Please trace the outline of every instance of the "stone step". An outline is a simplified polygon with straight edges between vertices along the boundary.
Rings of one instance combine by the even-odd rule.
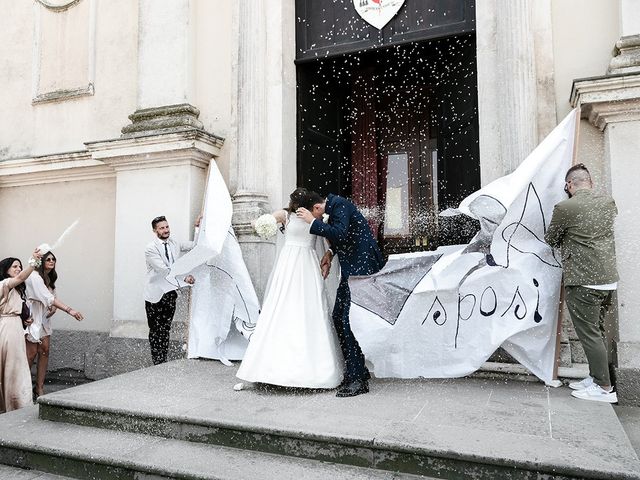
[[[92,479],[178,479],[253,480],[258,478],[289,480],[359,480],[363,479],[382,480],[415,480],[427,478],[378,470],[236,449],[131,433],[39,420],[35,405],[0,416],[0,429],[3,433],[0,445],[0,463],[15,468],[0,467],[0,477],[4,480],[10,478],[35,480]],[[36,470],[22,470],[29,467]]]
[[[533,382],[538,383],[540,380],[532,374],[522,365],[515,363],[485,362],[478,371],[470,376],[474,378],[485,378],[506,379]],[[569,383],[578,379],[582,379],[589,375],[588,364],[573,363],[570,367],[558,367],[558,378],[562,385],[566,385]]]
[[[40,471],[21,468],[4,465],[0,465],[0,479],[5,480],[71,480],[71,478],[47,473]]]
[[[156,436],[167,439],[234,448],[442,478],[583,478],[640,479],[640,463],[611,405],[573,399],[566,388],[552,389],[539,384],[478,379],[430,380],[372,380],[370,394],[348,399],[339,399],[330,391],[255,388],[239,392],[233,390],[235,368],[224,367],[216,362],[185,360],[154,367],[47,395],[39,399],[40,419],[66,424]]]

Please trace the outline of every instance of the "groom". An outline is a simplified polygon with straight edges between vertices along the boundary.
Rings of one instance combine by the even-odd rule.
[[[331,247],[321,260],[322,275],[327,278],[333,254],[337,254],[341,268],[341,278],[332,315],[345,361],[344,380],[337,393],[337,397],[348,397],[367,393],[370,375],[366,367],[363,353],[350,327],[349,314],[351,298],[348,281],[349,275],[370,275],[379,271],[384,265],[383,258],[366,220],[353,203],[342,197],[330,194],[325,198],[310,190],[309,196],[314,205],[311,212],[303,207],[296,210],[296,215],[310,224],[310,233],[327,238]],[[328,223],[323,223],[323,214],[328,214]]]

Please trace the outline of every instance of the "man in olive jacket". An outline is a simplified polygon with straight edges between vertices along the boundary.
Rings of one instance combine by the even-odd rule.
[[[565,190],[570,198],[555,205],[551,222],[545,236],[546,242],[553,247],[560,248],[564,272],[564,283],[566,303],[577,334],[587,357],[590,373],[589,377],[569,385],[574,390],[571,395],[581,399],[613,403],[618,401],[611,384],[604,326],[604,316],[611,303],[612,295],[617,287],[618,276],[615,256],[614,223],[617,212],[615,201],[611,197],[595,195],[589,170],[581,163],[568,170],[565,179]]]

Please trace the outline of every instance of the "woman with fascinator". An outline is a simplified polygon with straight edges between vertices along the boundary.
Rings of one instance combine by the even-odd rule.
[[[32,255],[32,262],[23,270],[21,260],[13,257],[6,258],[0,261],[0,413],[12,411],[32,404],[31,377],[28,366],[24,337],[24,324],[30,322],[30,313],[26,303],[25,286],[23,282],[33,271],[33,266],[40,258],[40,253],[37,248]]]
[[[55,288],[58,277],[55,267],[57,260],[55,256],[51,251],[47,251],[42,257],[42,261],[37,267],[36,272],[29,276],[26,282],[27,296],[30,302],[33,321],[25,330],[26,338],[26,347],[29,367],[31,367],[37,357],[36,385],[34,387],[34,393],[36,397],[44,395],[44,384],[48,363],[50,345],[51,325],[51,317],[58,308],[79,321],[83,320],[83,315],[60,301],[55,294]]]

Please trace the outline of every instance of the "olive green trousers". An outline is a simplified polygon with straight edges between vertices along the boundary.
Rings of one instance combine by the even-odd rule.
[[[565,286],[565,300],[576,332],[585,352],[589,366],[590,375],[599,386],[611,385],[607,344],[604,321],[606,313],[611,306],[613,290],[598,290],[580,286]]]

